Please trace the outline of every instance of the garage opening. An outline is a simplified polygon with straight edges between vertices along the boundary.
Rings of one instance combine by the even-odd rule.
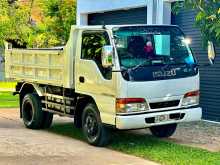
[[[88,25],[104,25],[102,24],[108,25],[112,24],[116,25],[121,24],[147,24],[147,7],[141,7],[143,8],[138,8],[126,10],[120,10],[107,12],[101,13],[97,13],[89,14],[88,17]]]

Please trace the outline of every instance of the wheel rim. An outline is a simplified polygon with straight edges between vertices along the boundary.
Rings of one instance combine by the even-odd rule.
[[[23,110],[24,116],[24,120],[29,123],[30,122],[32,121],[33,117],[33,108],[31,103],[30,102],[26,102],[24,106],[24,112]]]
[[[85,132],[87,136],[88,140],[92,142],[96,140],[99,132],[99,129],[97,120],[94,114],[93,113],[89,113],[86,115],[84,129],[85,127]]]

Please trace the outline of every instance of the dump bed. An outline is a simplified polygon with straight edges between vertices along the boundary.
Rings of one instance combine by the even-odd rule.
[[[60,86],[68,88],[74,88],[74,83],[73,68],[74,61],[70,53],[66,53],[66,52],[62,47],[57,49],[6,49],[5,54],[5,66],[6,78],[13,79],[19,81],[31,82],[41,84],[47,84],[56,86]]]
[[[75,57],[77,50],[77,42],[79,30],[73,25],[71,29],[70,37],[65,47],[61,47],[50,49],[8,49],[8,43],[6,43],[5,48],[5,66],[6,78],[13,79],[19,81],[23,81],[31,83],[46,84],[56,86],[60,86],[66,88],[75,88],[74,80],[75,76]]]

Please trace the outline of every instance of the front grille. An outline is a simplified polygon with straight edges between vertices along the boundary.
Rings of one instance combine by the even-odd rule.
[[[178,100],[173,100],[173,101],[159,102],[154,103],[150,103],[150,108],[153,109],[165,108],[169,107],[173,107],[178,106],[180,101]]]

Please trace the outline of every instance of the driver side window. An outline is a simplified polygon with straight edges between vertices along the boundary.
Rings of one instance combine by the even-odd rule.
[[[103,68],[101,59],[102,47],[106,45],[110,45],[110,42],[108,34],[106,31],[84,31],[82,35],[82,48],[81,59],[92,60],[96,63],[100,71],[105,79],[111,79],[112,75],[111,69],[105,68]]]

